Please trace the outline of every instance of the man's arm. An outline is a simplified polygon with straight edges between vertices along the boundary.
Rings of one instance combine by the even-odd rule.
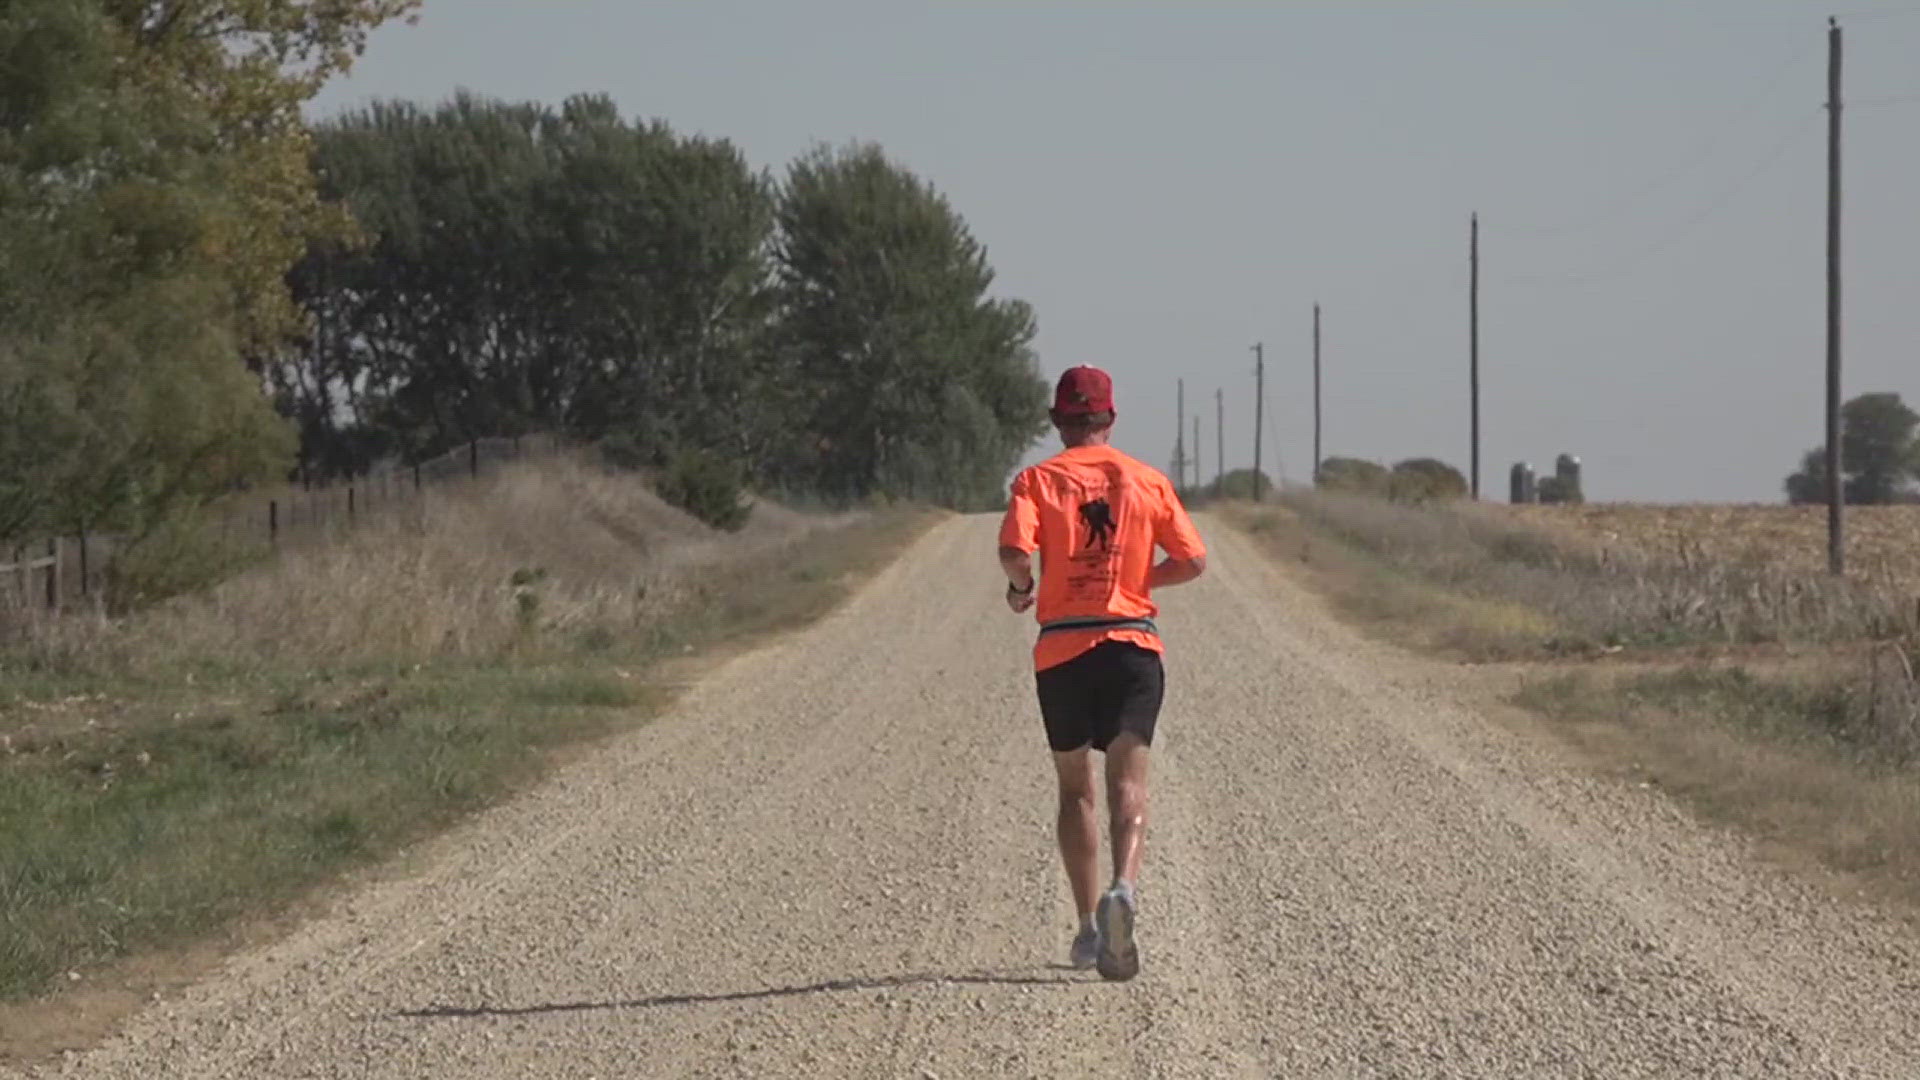
[[[1149,590],[1189,583],[1203,575],[1206,565],[1205,546],[1177,494],[1169,484],[1164,488],[1165,514],[1157,523],[1155,541],[1169,556],[1151,569],[1148,579]]]
[[[1017,614],[1023,614],[1036,604],[1036,584],[1032,571],[1032,560],[1030,554],[1022,549],[1003,545],[999,549],[999,558],[1008,582],[1005,598],[1010,609]]]
[[[1170,587],[1190,582],[1203,575],[1207,561],[1203,554],[1192,558],[1184,559],[1169,557],[1150,570],[1148,585],[1150,590]]]
[[[1037,548],[1039,525],[1038,505],[1032,495],[1029,474],[1023,471],[1014,482],[1009,503],[999,534],[998,557],[1008,583],[1006,597],[1009,606],[1015,613],[1023,613],[1034,605],[1036,585],[1033,573],[1031,552]]]
[[[998,549],[999,560],[1008,581],[1009,588],[1017,592],[1030,592],[1033,586],[1032,558],[1029,553],[1016,547],[1002,546]]]

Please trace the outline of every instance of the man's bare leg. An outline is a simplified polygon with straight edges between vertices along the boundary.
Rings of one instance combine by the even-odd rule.
[[[1134,938],[1136,903],[1134,888],[1142,858],[1147,807],[1147,745],[1133,733],[1123,733],[1114,739],[1107,752],[1106,766],[1111,823],[1114,884],[1099,899],[1096,911],[1098,946],[1096,964],[1102,976],[1111,980],[1131,980],[1140,970],[1139,953]]]
[[[1116,737],[1108,748],[1106,767],[1114,881],[1131,885],[1138,878],[1143,852],[1147,807],[1148,746],[1136,735],[1128,731]]]
[[[1090,919],[1099,893],[1098,874],[1099,831],[1095,803],[1094,774],[1090,750],[1083,748],[1053,754],[1059,785],[1057,832],[1060,849],[1078,915],[1084,925]]]
[[[1095,783],[1090,750],[1084,747],[1074,751],[1056,752],[1054,756],[1059,786],[1057,835],[1078,918],[1078,927],[1069,956],[1069,963],[1078,970],[1095,966],[1097,959],[1098,936],[1094,926],[1094,913],[1098,891],[1098,820],[1095,808]]]

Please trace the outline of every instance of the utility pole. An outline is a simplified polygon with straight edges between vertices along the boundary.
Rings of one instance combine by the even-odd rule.
[[[1477,211],[1470,218],[1470,339],[1471,455],[1471,492],[1473,499],[1478,500],[1480,496],[1480,477],[1481,473],[1479,341],[1479,265]]]
[[[1845,569],[1841,378],[1841,101],[1842,33],[1835,18],[1829,21],[1829,85],[1828,196],[1826,274],[1826,476],[1827,480],[1830,572],[1839,576]]]
[[[1177,404],[1176,445],[1174,455],[1175,484],[1176,489],[1186,486],[1186,458],[1184,442],[1185,421],[1184,404],[1184,380],[1180,378],[1177,382]]]
[[[1263,429],[1264,387],[1264,364],[1263,343],[1256,343],[1252,348],[1256,356],[1256,411],[1254,440],[1253,481],[1254,501],[1259,502],[1263,496],[1263,486],[1261,468],[1261,437]]]
[[[1321,353],[1321,306],[1316,302],[1313,308],[1313,366],[1314,388],[1314,441],[1312,481],[1317,486],[1322,460],[1322,376]]]
[[[1200,488],[1202,483],[1201,419],[1197,409],[1193,421],[1193,486],[1196,490]]]
[[[1216,494],[1224,496],[1224,390],[1216,388],[1216,436],[1217,444],[1216,467]]]

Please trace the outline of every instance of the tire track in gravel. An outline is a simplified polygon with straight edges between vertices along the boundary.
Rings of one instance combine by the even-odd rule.
[[[29,1077],[597,1077],[878,1076],[1911,1077],[1920,1054],[1915,943],[1890,919],[1754,868],[1738,842],[1694,827],[1662,796],[1583,778],[1536,744],[1485,721],[1450,693],[1444,670],[1356,637],[1242,539],[1204,520],[1215,553],[1206,579],[1165,596],[1170,688],[1155,759],[1142,920],[1145,973],[1125,986],[1061,969],[1072,917],[1052,847],[1052,783],[1026,665],[1031,626],[1000,606],[990,518],[947,522],[820,625],[723,665],[658,720],[559,772],[550,782],[430,843],[281,942],[235,959],[208,981],[145,1012],[101,1048],[26,1072]]]

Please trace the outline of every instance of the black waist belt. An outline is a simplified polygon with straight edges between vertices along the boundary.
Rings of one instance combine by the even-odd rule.
[[[1157,626],[1151,619],[1095,618],[1071,618],[1058,620],[1041,625],[1040,634],[1044,636],[1049,633],[1086,630],[1115,629],[1138,630],[1158,636]]]

